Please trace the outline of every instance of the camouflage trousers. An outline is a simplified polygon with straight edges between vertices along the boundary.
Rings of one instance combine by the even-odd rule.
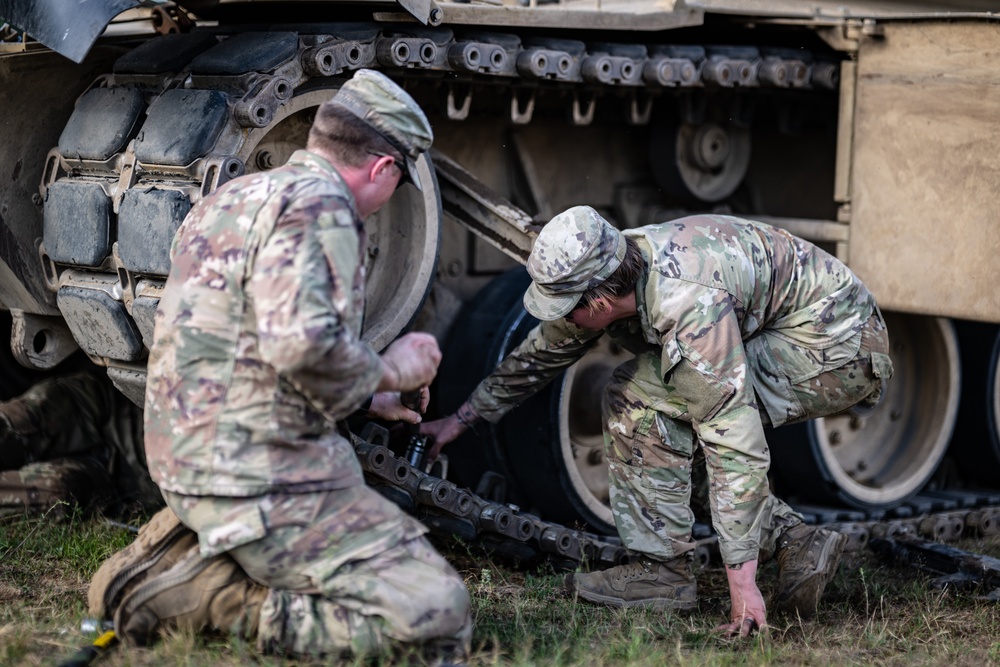
[[[90,373],[77,373],[71,375],[43,380],[16,398],[0,403],[0,438],[3,442],[0,452],[0,469],[11,470],[38,461],[46,461],[68,456],[92,454],[105,443],[101,427],[111,418],[114,389],[109,382],[104,382]]]
[[[143,453],[142,411],[117,392],[103,373],[83,371],[42,380],[17,397],[0,404],[0,507],[37,512],[55,508],[61,514],[74,503],[85,506],[97,504],[107,509],[114,500],[140,504],[150,509],[162,504],[159,491],[149,478]]]
[[[49,516],[62,518],[68,515],[75,504],[86,506],[91,503],[103,504],[110,501],[112,483],[104,461],[94,456],[76,456],[31,463],[14,470],[0,471],[0,514],[45,513]]]
[[[193,497],[164,492],[168,504],[182,521],[197,532],[203,556],[226,552],[257,582],[271,589],[261,609],[256,646],[262,651],[306,656],[383,654],[412,645],[461,654],[469,653],[472,629],[469,595],[460,576],[423,536],[427,529],[366,485],[343,489],[299,494],[275,494],[259,498]]]
[[[605,451],[609,466],[611,508],[618,531],[626,548],[665,561],[695,549],[691,531],[695,520],[706,522],[712,519],[706,456],[718,456],[696,436],[686,411],[686,403],[671,385],[660,379],[660,356],[647,352],[618,367],[606,388],[603,403]],[[761,421],[767,427],[835,414],[862,402],[873,404],[880,398],[883,382],[891,377],[887,334],[880,314],[876,311],[852,346],[852,358],[835,368],[823,369],[824,359],[835,358],[832,352],[811,355],[787,348],[781,340],[763,338],[745,343],[749,370],[760,406]],[[761,520],[760,561],[765,561],[773,555],[777,538],[784,528],[801,522],[801,516],[772,494],[767,500]],[[816,358],[814,373],[809,373],[801,362],[784,369],[781,362],[794,354],[797,360]],[[809,379],[793,381],[799,374],[810,375]],[[726,527],[715,526],[721,534]]]

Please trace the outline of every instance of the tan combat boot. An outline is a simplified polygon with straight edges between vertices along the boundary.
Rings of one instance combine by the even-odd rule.
[[[830,530],[802,524],[798,524],[785,530],[777,541],[776,554],[779,570],[779,591],[775,599],[775,608],[780,611],[797,613],[804,618],[812,616],[815,612],[826,585],[835,574],[848,536]]]
[[[139,530],[138,536],[134,542],[109,558],[103,563],[93,578],[88,593],[88,599],[91,615],[99,619],[112,618],[119,603],[133,589],[144,581],[172,567],[190,552],[197,551],[197,535],[185,526],[168,507],[159,512]]]
[[[125,597],[115,613],[114,624],[116,633],[130,643],[147,646],[163,630],[182,629],[194,631],[211,630],[236,634],[248,640],[256,635],[261,607],[268,592],[267,588],[251,580],[234,560],[226,554],[205,558],[195,551],[168,570],[148,579]]]
[[[451,639],[437,639],[421,646],[421,664],[431,667],[467,667],[470,650],[468,646],[468,640],[458,641]]]
[[[642,558],[635,562],[589,573],[573,573],[566,576],[565,585],[569,591],[588,601],[609,606],[622,607],[642,607],[659,610],[693,610],[697,604],[697,587],[690,557],[680,556],[669,561],[663,562]]]

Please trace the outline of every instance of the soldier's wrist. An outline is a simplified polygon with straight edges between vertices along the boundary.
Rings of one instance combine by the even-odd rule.
[[[382,356],[383,372],[383,380],[380,386],[382,390],[395,391],[399,389],[401,378],[400,372],[394,363]]]
[[[476,432],[477,425],[481,423],[482,419],[467,403],[463,403],[458,409],[455,414],[456,418],[463,426]]]
[[[757,561],[754,559],[737,563],[728,563],[725,565],[727,578],[729,582],[731,590],[736,589],[743,590],[755,585],[757,565]]]

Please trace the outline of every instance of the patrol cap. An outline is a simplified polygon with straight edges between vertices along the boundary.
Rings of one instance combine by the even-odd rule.
[[[584,292],[603,283],[620,265],[626,255],[626,241],[624,235],[604,219],[591,207],[577,206],[557,215],[544,226],[535,241],[527,262],[527,269],[533,281],[523,297],[524,307],[539,320],[555,320],[568,314],[576,305]]]
[[[415,162],[419,155],[429,148],[433,140],[432,129],[424,113],[410,95],[385,75],[374,70],[362,69],[356,72],[352,78],[341,86],[330,102],[344,108],[368,124],[389,142],[404,158],[406,168],[403,172],[416,187],[420,189]]]

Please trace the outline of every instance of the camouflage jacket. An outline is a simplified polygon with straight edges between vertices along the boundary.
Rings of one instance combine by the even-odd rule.
[[[789,387],[848,362],[858,350],[862,328],[876,307],[871,293],[844,264],[814,245],[771,226],[727,216],[703,215],[625,231],[642,249],[648,272],[637,287],[638,316],[617,321],[605,330],[627,351],[658,355],[664,391],[656,408],[668,416],[690,422],[699,440],[709,449],[709,478],[716,525],[725,562],[740,562],[756,557],[759,541],[759,522],[768,490],[766,475],[770,459],[763,429],[765,419],[773,426],[806,418]],[[474,392],[469,403],[479,415],[493,423],[583,355],[604,332],[585,331],[564,319],[540,323]],[[766,341],[769,355],[760,355],[760,341]]]
[[[248,496],[283,490],[303,491],[339,488],[363,483],[353,448],[337,433],[334,423],[356,409],[376,388],[382,374],[379,356],[359,338],[363,308],[363,225],[347,185],[327,161],[308,151],[297,151],[283,168],[235,179],[199,203],[185,219],[173,241],[171,270],[158,310],[148,369],[145,416],[146,453],[151,475],[162,489],[189,495]]]

